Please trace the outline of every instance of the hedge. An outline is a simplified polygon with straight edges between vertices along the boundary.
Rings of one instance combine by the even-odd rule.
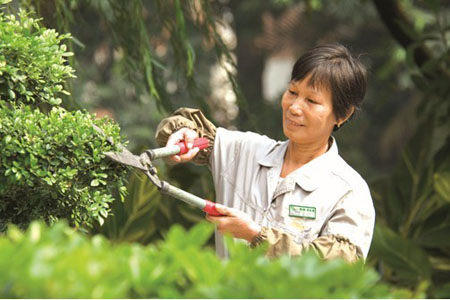
[[[403,290],[395,290],[379,282],[377,272],[361,263],[349,264],[341,260],[323,261],[312,253],[296,258],[282,257],[278,259],[269,259],[263,256],[264,248],[252,250],[242,243],[230,243],[231,259],[223,260],[217,257],[212,249],[203,246],[213,233],[213,225],[206,223],[200,223],[188,231],[177,225],[172,227],[163,243],[145,246],[138,244],[113,244],[100,235],[90,238],[60,222],[49,228],[43,223],[33,222],[25,233],[11,225],[7,235],[0,238],[0,297],[16,298],[391,298],[395,297],[406,298],[424,295],[415,295]]]

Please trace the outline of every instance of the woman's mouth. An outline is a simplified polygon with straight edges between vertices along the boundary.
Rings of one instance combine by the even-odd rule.
[[[304,126],[304,125],[293,121],[289,119],[286,119],[286,123],[291,126],[300,127]]]

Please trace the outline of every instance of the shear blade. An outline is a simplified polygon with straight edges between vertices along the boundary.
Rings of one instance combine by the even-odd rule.
[[[113,160],[122,164],[134,167],[142,170],[145,171],[148,169],[146,166],[141,163],[139,156],[134,155],[129,151],[125,149],[123,149],[123,151],[119,153],[113,152],[108,152],[104,153],[107,157]]]

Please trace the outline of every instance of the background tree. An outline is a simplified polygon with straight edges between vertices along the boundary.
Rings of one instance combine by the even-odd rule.
[[[449,135],[450,109],[450,88],[448,84],[450,77],[449,24],[450,6],[442,1],[431,1],[422,3],[373,0],[374,4],[381,18],[393,36],[406,50],[411,77],[422,96],[416,116],[417,128],[414,135],[402,153],[402,158],[391,175],[374,183],[375,198],[377,202],[379,220],[374,243],[373,252],[380,262],[386,278],[393,282],[410,285],[427,284],[432,283],[428,293],[434,297],[448,297],[450,293],[450,244],[446,238],[450,233],[449,203],[450,181],[450,139]]]

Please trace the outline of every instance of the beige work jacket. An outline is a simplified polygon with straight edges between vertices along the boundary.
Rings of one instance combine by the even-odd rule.
[[[169,135],[180,128],[187,127],[198,131],[200,135],[208,137],[214,144],[199,156],[200,163],[209,163],[214,181],[217,202],[240,210],[251,216],[253,220],[262,226],[262,230],[252,243],[252,247],[266,241],[269,245],[268,256],[278,256],[282,254],[299,255],[307,249],[311,248],[327,259],[338,257],[351,261],[366,257],[371,243],[375,218],[375,214],[369,189],[365,181],[339,156],[336,141],[332,137],[332,145],[328,151],[290,174],[285,178],[279,178],[288,141],[276,141],[265,136],[250,132],[231,131],[223,128],[216,129],[198,110],[188,109],[179,109],[170,117],[162,121],[157,131],[157,141],[163,146]],[[216,251],[221,257],[226,257],[227,253],[221,233],[216,232]]]

